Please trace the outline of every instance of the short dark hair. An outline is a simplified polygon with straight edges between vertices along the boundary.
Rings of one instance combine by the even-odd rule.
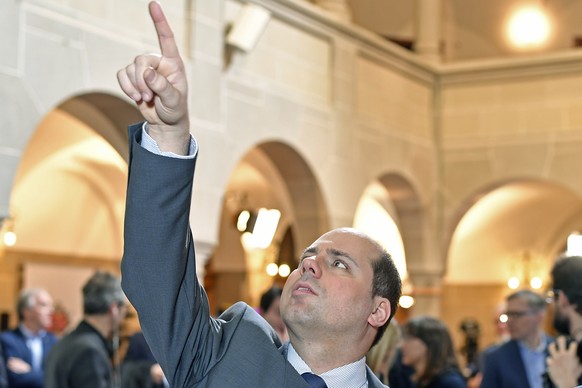
[[[260,299],[260,305],[261,313],[267,312],[273,303],[276,299],[281,297],[282,293],[282,288],[277,286],[273,286],[263,293]]]
[[[557,260],[552,269],[551,273],[553,284],[553,288],[561,291],[567,296],[569,303],[576,306],[576,311],[578,314],[582,314],[582,256],[564,256]]]
[[[398,304],[402,291],[402,284],[401,279],[395,264],[391,256],[386,250],[379,246],[381,253],[379,257],[372,261],[373,274],[372,289],[372,297],[379,296],[387,298],[389,301],[391,310],[389,318],[385,324],[379,328],[372,345],[373,346],[377,344],[386,330],[390,322],[396,313],[398,308]]]
[[[540,312],[545,311],[546,307],[546,301],[544,297],[530,290],[524,289],[515,292],[507,296],[506,300],[509,301],[517,299],[525,300],[527,304],[529,309],[536,312]]]
[[[402,329],[403,337],[407,336],[417,338],[423,342],[427,347],[426,362],[426,367],[422,375],[418,377],[417,387],[425,387],[435,376],[439,375],[442,371],[452,369],[459,370],[459,366],[456,357],[451,337],[448,329],[444,323],[438,319],[427,316],[419,316],[409,319]]]
[[[94,274],[87,282],[84,286],[82,291],[83,295],[83,300],[84,314],[90,315],[97,314],[106,314],[112,303],[125,304],[126,299],[122,290],[120,280],[118,277],[108,272],[103,272],[99,271]]]

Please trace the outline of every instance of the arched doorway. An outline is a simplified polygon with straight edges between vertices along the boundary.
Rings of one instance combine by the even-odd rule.
[[[496,329],[492,322],[493,315],[504,298],[514,290],[508,287],[509,278],[516,275],[521,281],[517,288],[531,288],[530,280],[537,275],[542,281],[541,287],[533,290],[543,294],[546,288],[550,269],[557,255],[563,251],[569,234],[582,229],[582,199],[575,193],[561,185],[549,181],[518,179],[490,186],[468,198],[462,208],[458,210],[457,222],[450,230],[450,239],[443,310],[443,314],[449,322],[459,323],[466,317],[474,317],[481,325],[481,344],[486,345],[496,341]]]
[[[271,263],[288,264],[293,270],[300,251],[328,229],[327,213],[318,184],[311,170],[299,153],[289,146],[279,142],[265,142],[248,151],[234,169],[225,190],[219,237],[219,242],[208,266],[212,287],[207,287],[210,300],[215,302],[210,311],[214,313],[239,300],[243,300],[252,305],[257,305],[260,294],[276,282],[282,283],[285,279],[269,276],[266,272],[266,265]],[[271,244],[267,248],[253,249],[244,248],[241,242],[241,233],[236,227],[236,220],[242,209],[257,212],[260,208],[275,209],[280,212],[280,218]]]
[[[139,114],[130,104],[116,97],[101,93],[89,93],[69,99],[51,111],[43,118],[30,138],[20,161],[11,192],[10,206],[13,229],[17,237],[15,245],[5,248],[1,267],[11,275],[3,278],[3,289],[8,291],[1,309],[11,312],[17,292],[23,287],[38,286],[45,287],[70,315],[72,324],[80,317],[80,285],[97,267],[118,272],[123,246],[123,216],[125,205],[125,189],[127,182],[127,124],[139,121]],[[57,274],[68,281],[55,280],[51,274]],[[10,322],[15,325],[14,313]]]

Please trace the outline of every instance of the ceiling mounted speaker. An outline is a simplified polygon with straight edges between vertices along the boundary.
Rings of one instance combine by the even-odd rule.
[[[228,33],[226,39],[226,43],[245,52],[251,51],[257,44],[267,24],[270,19],[271,13],[262,7],[254,4],[246,4],[241,9],[232,25],[232,27]]]

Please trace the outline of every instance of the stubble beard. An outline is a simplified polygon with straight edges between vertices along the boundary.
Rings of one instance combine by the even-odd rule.
[[[570,322],[569,318],[558,311],[557,310],[554,314],[553,321],[553,325],[556,331],[561,334],[566,335],[570,335]]]

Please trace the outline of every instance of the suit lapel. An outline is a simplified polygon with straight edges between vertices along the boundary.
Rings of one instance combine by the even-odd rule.
[[[32,353],[30,349],[27,344],[27,339],[26,337],[20,328],[21,327],[17,327],[14,331],[22,339],[23,349],[25,356],[23,360],[29,364],[30,365],[32,365]]]
[[[529,387],[529,384],[525,367],[519,348],[518,342],[512,339],[511,346],[511,356],[508,361],[509,363],[513,364],[512,370],[513,368],[517,373],[520,381],[524,387]]]

